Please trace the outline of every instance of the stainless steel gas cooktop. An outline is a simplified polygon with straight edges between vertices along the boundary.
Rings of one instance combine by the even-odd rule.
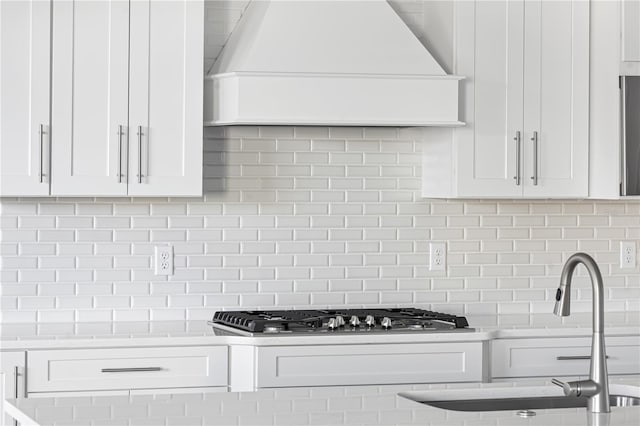
[[[280,310],[258,311],[224,311],[216,312],[211,322],[213,327],[242,335],[281,334],[297,335],[304,334],[343,334],[439,332],[462,332],[475,330],[468,327],[468,323],[465,317],[456,316],[413,308],[392,308],[388,309],[338,309],[316,310]]]

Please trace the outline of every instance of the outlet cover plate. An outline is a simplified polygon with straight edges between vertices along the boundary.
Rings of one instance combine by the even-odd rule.
[[[620,241],[620,269],[634,269],[636,266],[636,245],[635,241]]]
[[[173,247],[169,245],[165,246],[155,246],[155,274],[161,276],[170,276],[174,274],[174,260]]]
[[[442,242],[433,242],[429,244],[430,251],[429,260],[429,271],[442,271],[446,270],[446,243]]]

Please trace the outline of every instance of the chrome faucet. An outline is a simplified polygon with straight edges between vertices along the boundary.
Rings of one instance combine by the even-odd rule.
[[[559,316],[568,316],[570,312],[570,298],[571,282],[576,266],[581,263],[586,267],[591,279],[593,304],[593,323],[591,357],[589,380],[583,380],[564,383],[556,379],[551,380],[554,384],[562,387],[566,396],[588,397],[588,411],[595,413],[605,413],[610,412],[610,406],[608,384],[608,377],[604,337],[604,291],[602,277],[598,266],[592,257],[584,253],[577,253],[569,257],[562,270],[560,286],[556,293],[556,301],[553,313]]]

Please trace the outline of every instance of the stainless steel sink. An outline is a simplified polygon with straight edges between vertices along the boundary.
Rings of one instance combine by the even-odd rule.
[[[400,396],[419,403],[446,410],[469,412],[498,411],[515,411],[538,410],[588,407],[588,397],[565,396],[558,388],[547,386],[521,386],[507,387],[488,385],[478,388],[467,388],[413,391],[401,392]],[[610,389],[610,407],[640,407],[640,386],[625,384],[611,384]]]
[[[438,408],[456,411],[495,411],[516,410],[539,409],[574,408],[587,407],[587,398],[581,398],[561,396],[552,396],[548,397],[514,398],[478,399],[449,400],[435,401],[416,401]],[[640,406],[640,398],[622,395],[610,395],[610,407],[617,407]]]

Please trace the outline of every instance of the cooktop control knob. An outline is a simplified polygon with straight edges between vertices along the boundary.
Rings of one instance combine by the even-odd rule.
[[[344,316],[338,315],[335,317],[338,327],[342,327],[345,326],[345,321],[343,317]]]
[[[367,315],[365,319],[365,324],[369,327],[374,327],[375,325],[375,318],[371,315]]]
[[[381,326],[386,329],[390,329],[392,326],[392,320],[388,317],[384,317],[381,322]]]
[[[330,330],[334,330],[338,328],[339,326],[337,321],[336,318],[330,318],[328,321],[327,325]]]
[[[360,320],[358,316],[354,315],[352,315],[349,321],[351,327],[359,327],[360,325]]]

